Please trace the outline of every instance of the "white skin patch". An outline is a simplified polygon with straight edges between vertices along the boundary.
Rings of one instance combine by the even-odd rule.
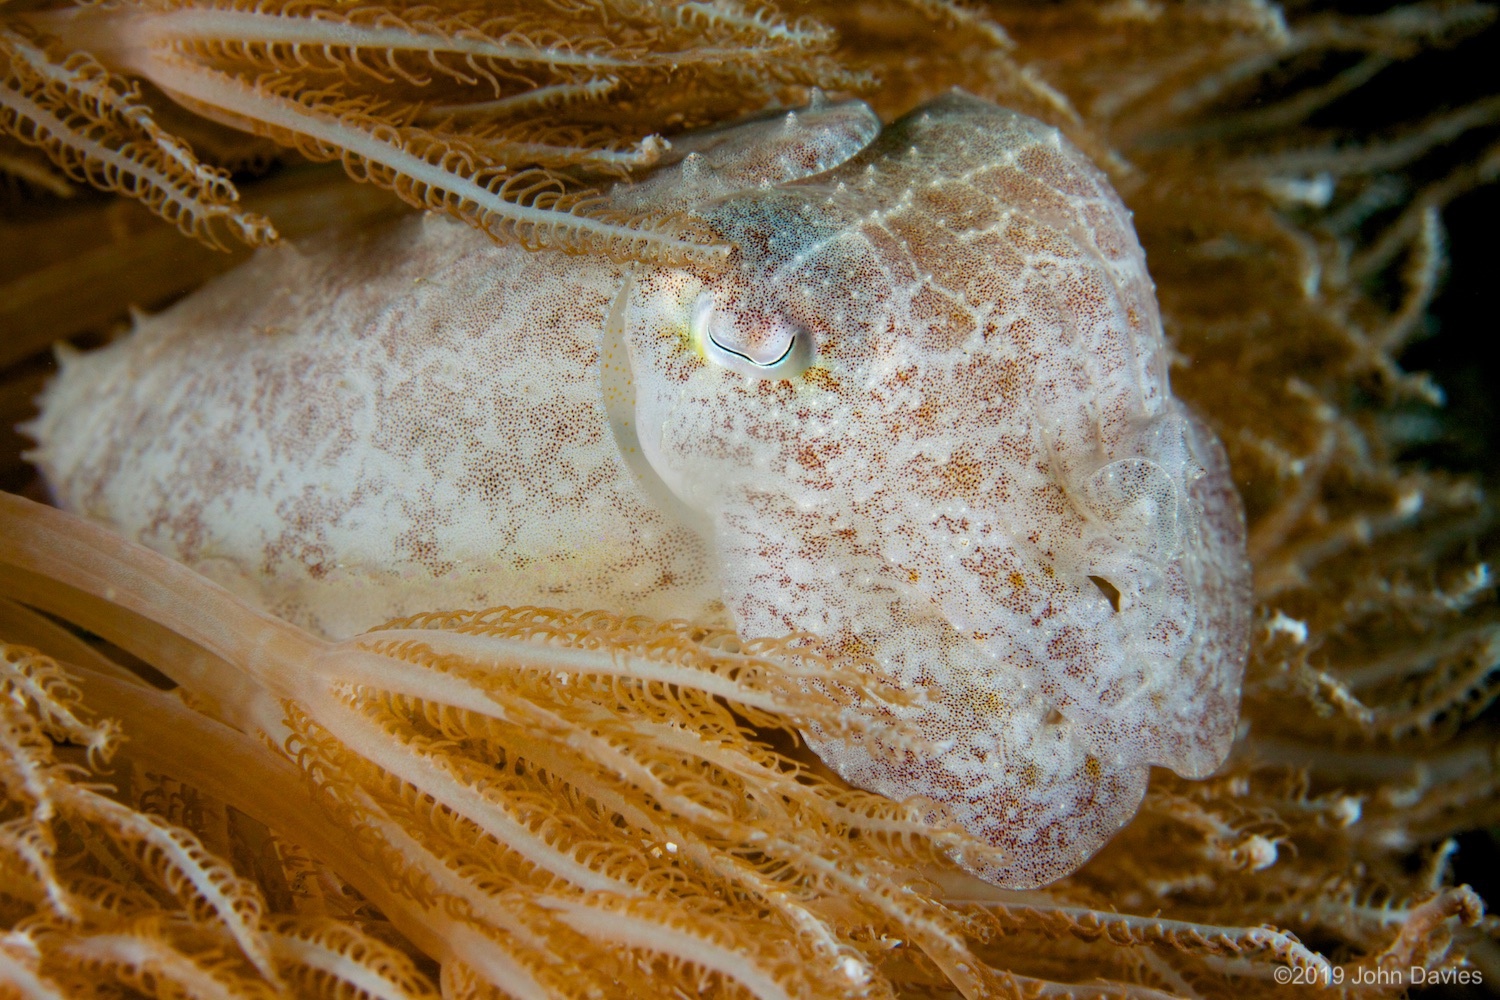
[[[813,749],[852,783],[896,797],[925,795],[1005,853],[1001,864],[974,863],[977,874],[1006,886],[1034,886],[1072,871],[1134,814],[1153,763],[1199,777],[1220,764],[1232,737],[1248,641],[1249,581],[1240,511],[1217,440],[1171,395],[1154,292],[1127,213],[1103,176],[1050,127],[955,92],[880,130],[863,104],[824,104],[683,140],[674,163],[615,196],[622,205],[694,212],[737,248],[727,273],[653,267],[495,246],[466,229],[433,218],[266,252],[104,350],[70,361],[46,395],[36,457],[60,503],[178,558],[271,610],[327,635],[347,635],[399,615],[437,608],[529,603],[701,618],[726,614],[745,637],[814,632],[834,657],[927,694],[898,719],[923,736],[923,753],[890,754],[808,733]]]

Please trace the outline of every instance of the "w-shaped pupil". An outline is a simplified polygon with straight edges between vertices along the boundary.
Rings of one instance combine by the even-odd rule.
[[[807,332],[779,317],[769,319],[749,337],[735,316],[716,310],[712,297],[706,293],[696,302],[692,324],[694,337],[698,338],[705,357],[726,368],[754,378],[790,378],[805,370],[811,359],[810,337]]]
[[[719,343],[710,332],[709,336],[713,343],[722,350],[742,359],[751,364],[766,368],[772,368],[788,360],[796,346],[797,336],[793,334],[781,356],[773,360],[763,362],[749,356],[726,345]]]

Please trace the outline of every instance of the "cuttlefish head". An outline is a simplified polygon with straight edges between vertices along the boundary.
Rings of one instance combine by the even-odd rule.
[[[925,796],[999,850],[999,858],[959,859],[987,879],[1015,887],[1042,884],[1076,868],[1137,810],[1150,764],[1201,777],[1221,764],[1233,736],[1248,638],[1249,596],[1242,515],[1219,443],[1169,392],[1163,336],[1150,280],[1126,210],[1104,177],[1052,128],[957,92],[903,117],[833,168],[788,182],[764,184],[703,202],[693,210],[736,249],[727,273],[654,270],[637,274],[620,322],[633,366],[638,436],[653,475],[706,526],[719,555],[724,600],[743,636],[813,632],[830,656],[922,694],[909,708],[871,707],[921,735],[920,748],[885,754],[861,743],[809,732],[812,747],[850,782],[894,797]]]

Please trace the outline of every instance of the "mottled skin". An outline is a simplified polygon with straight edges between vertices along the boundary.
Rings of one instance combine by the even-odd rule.
[[[441,220],[408,221],[380,233],[267,253],[109,349],[68,363],[37,426],[38,459],[61,502],[179,558],[283,615],[328,634],[343,635],[399,614],[440,607],[533,603],[730,619],[744,636],[813,632],[839,660],[927,693],[900,716],[924,738],[923,749],[891,754],[809,733],[815,751],[852,782],[894,796],[927,795],[1007,856],[977,872],[1004,885],[1031,886],[1070,872],[1135,812],[1151,763],[1202,776],[1220,763],[1232,737],[1249,625],[1242,519],[1219,445],[1170,394],[1154,293],[1126,212],[1102,176],[1051,128],[956,93],[874,133],[862,105],[823,106],[777,130],[764,121],[725,134],[618,198],[694,211],[737,248],[727,273],[647,266],[498,247]]]

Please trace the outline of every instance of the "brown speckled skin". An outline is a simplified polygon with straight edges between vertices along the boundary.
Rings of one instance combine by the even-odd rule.
[[[482,607],[500,603],[625,608],[658,615],[711,615],[717,603],[717,581],[701,539],[646,496],[618,453],[602,408],[599,331],[622,280],[618,266],[595,259],[517,252],[442,219],[409,219],[371,234],[338,234],[298,247],[275,247],[161,316],[145,320],[128,340],[70,362],[47,396],[38,459],[59,501],[175,557],[298,624],[330,636],[350,635],[398,615],[441,607]]]
[[[1103,177],[1051,128],[957,93],[906,116],[829,170],[728,191],[687,159],[649,183],[673,206],[688,205],[737,248],[729,272],[714,274],[499,248],[449,223],[410,221],[384,232],[269,253],[100,354],[72,361],[48,397],[39,458],[61,502],[179,557],[292,619],[338,635],[404,612],[459,605],[537,603],[695,616],[726,612],[744,636],[810,631],[846,662],[927,694],[898,716],[923,737],[922,749],[898,752],[811,735],[815,750],[854,783],[894,796],[927,795],[1007,855],[977,872],[1004,885],[1037,885],[1074,869],[1135,812],[1152,763],[1202,776],[1223,760],[1234,727],[1250,614],[1242,519],[1218,443],[1171,395],[1153,289],[1127,213]],[[712,363],[704,329],[753,355],[775,356],[777,338],[809,337],[812,366],[757,379]],[[758,124],[745,141],[801,140]]]

